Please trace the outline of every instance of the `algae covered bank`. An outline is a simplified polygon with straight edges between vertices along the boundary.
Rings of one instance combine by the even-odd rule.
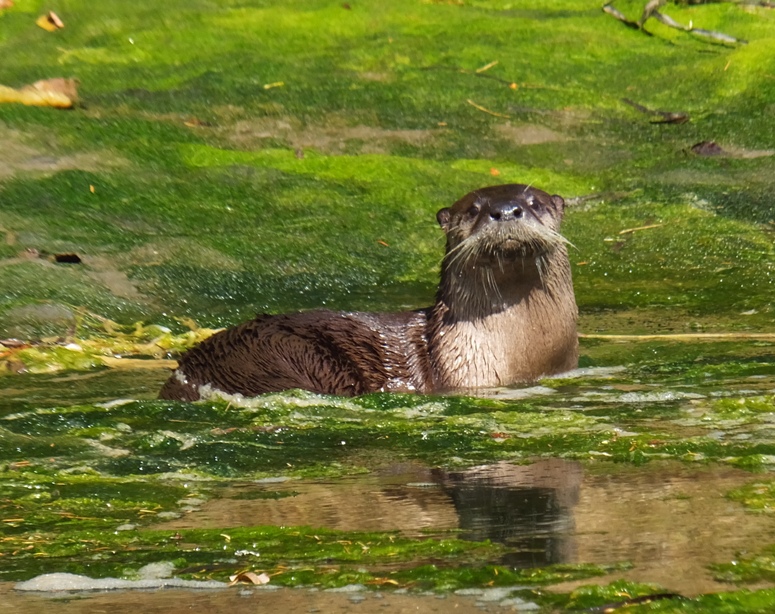
[[[238,581],[354,591],[324,594],[346,605],[378,595],[431,609],[419,593],[430,590],[463,607],[577,609],[627,603],[635,610],[764,611],[771,607],[773,407],[772,221],[774,11],[761,2],[652,5],[643,33],[586,0],[421,2],[187,2],[147,3],[17,0],[0,3],[0,84],[6,87],[0,109],[0,589],[20,608],[40,608],[39,596],[12,592],[12,584],[53,572],[123,580]],[[488,397],[369,394],[351,399],[298,392],[270,393],[240,407],[216,400],[187,403],[155,399],[175,359],[218,329],[269,314],[315,309],[402,313],[433,304],[444,240],[433,217],[437,209],[482,186],[511,183],[535,185],[566,199],[564,226],[582,333],[577,377],[495,389]],[[20,104],[41,81],[52,99],[78,91],[72,110]],[[182,597],[238,609],[233,588]],[[645,3],[622,0],[612,6],[630,22],[641,20]],[[679,23],[732,38],[709,37],[667,26],[654,11]],[[276,594],[280,604],[317,598],[306,589]],[[643,596],[673,594],[648,604]],[[270,594],[252,583],[255,598]]]

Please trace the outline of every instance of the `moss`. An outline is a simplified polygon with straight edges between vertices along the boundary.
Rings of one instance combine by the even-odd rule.
[[[569,197],[601,192],[606,205],[569,213],[567,231],[578,250],[577,291],[582,313],[656,306],[674,313],[686,308],[704,322],[754,309],[766,311],[772,254],[767,232],[755,224],[769,221],[770,159],[742,155],[769,146],[774,137],[766,111],[771,92],[767,12],[745,12],[734,6],[669,7],[676,19],[744,34],[751,44],[732,48],[715,47],[654,24],[656,39],[632,31],[581,0],[513,6],[508,3],[419,4],[408,0],[387,7],[365,6],[352,9],[309,0],[295,4],[181,3],[156,7],[129,7],[115,0],[93,7],[74,0],[62,11],[68,27],[52,35],[33,26],[24,7],[4,12],[4,63],[0,81],[14,86],[62,71],[80,79],[84,105],[72,113],[2,105],[0,121],[16,127],[28,152],[3,173],[1,226],[18,237],[16,245],[52,252],[64,247],[109,260],[140,292],[116,296],[116,287],[72,271],[40,283],[36,266],[0,267],[0,310],[55,294],[63,303],[86,307],[123,323],[139,317],[166,323],[163,314],[196,316],[203,324],[233,323],[255,311],[320,306],[385,309],[421,305],[431,300],[442,243],[432,213],[474,187],[497,181],[528,181]],[[624,95],[654,108],[689,111],[692,123],[661,127],[620,101]],[[731,158],[703,158],[682,153],[692,143],[710,138],[745,151]],[[191,240],[220,258],[203,261],[188,251],[159,252],[159,237]],[[661,222],[661,228],[618,237],[619,230]],[[36,174],[38,150],[52,158]],[[769,315],[748,320],[771,327]]]
[[[2,369],[14,373],[0,389],[4,517],[24,516],[6,527],[17,547],[40,546],[42,556],[7,555],[8,577],[26,577],[41,570],[115,572],[161,558],[228,573],[218,531],[184,535],[207,549],[199,558],[169,536],[140,530],[110,536],[120,521],[145,526],[147,510],[174,510],[175,485],[162,487],[152,476],[178,471],[214,479],[296,475],[336,477],[369,470],[382,459],[418,459],[442,468],[545,456],[644,464],[657,457],[768,469],[775,449],[769,428],[772,344],[583,341],[584,366],[624,368],[543,382],[544,392],[520,401],[375,395],[351,401],[293,393],[263,397],[253,407],[151,401],[168,371],[95,369],[104,356],[165,357],[180,352],[210,332],[185,323],[191,317],[202,327],[224,326],[266,312],[314,308],[391,310],[416,308],[432,302],[444,242],[433,214],[471,189],[508,180],[531,183],[569,198],[565,232],[575,246],[572,257],[582,331],[610,333],[772,331],[772,161],[772,10],[744,10],[732,3],[668,5],[663,10],[677,20],[749,39],[749,45],[715,46],[650,21],[653,38],[629,29],[584,0],[351,3],[350,9],[322,0],[135,3],[69,1],[56,8],[67,27],[51,34],[33,25],[41,3],[21,0],[2,14],[0,83],[16,86],[59,75],[79,78],[82,103],[72,112],[0,104],[0,336],[36,342],[32,347],[1,349]],[[505,581],[526,584],[528,574],[497,566],[498,547],[423,540],[400,542],[401,570],[361,569],[385,564],[390,551],[385,536],[356,536],[384,558],[328,542],[319,552],[345,558],[331,574],[299,553],[311,536],[252,529],[232,536],[238,542],[260,539],[299,557],[301,564],[274,577],[277,583],[331,586],[354,582],[447,589]],[[709,596],[679,604],[689,610],[754,611],[772,606],[770,591]],[[625,97],[653,109],[689,113],[690,123],[661,125],[621,100]],[[590,595],[587,607],[651,589],[613,584]],[[694,142],[716,140],[729,155],[712,158],[689,153]],[[769,492],[752,489],[734,496],[752,506],[767,507]],[[78,253],[82,265],[56,265],[49,258],[64,251]],[[593,572],[583,568],[540,572],[557,580]],[[616,6],[636,18],[644,2],[622,0]],[[353,534],[326,535],[325,540],[353,541]],[[678,607],[659,602],[640,609]]]
[[[769,546],[761,552],[741,554],[732,562],[715,564],[710,567],[719,581],[741,583],[772,582],[775,577],[775,548]]]
[[[176,501],[189,494],[190,490],[180,485],[145,480],[141,481],[106,479],[98,475],[86,473],[70,475],[32,468],[4,466],[0,475],[1,510],[5,519],[2,530],[5,535],[22,535],[45,532],[96,530],[110,530],[122,524],[147,521],[161,511],[177,509]]]
[[[661,587],[655,585],[635,583],[621,580],[602,586],[598,585],[582,586],[574,590],[567,596],[567,600],[563,605],[570,610],[588,609],[609,604],[619,603],[665,592]]]
[[[632,612],[706,612],[711,611],[726,614],[734,614],[766,612],[771,609],[775,603],[775,592],[771,589],[765,589],[754,591],[744,590],[703,595],[693,600],[667,601],[660,601],[649,605],[633,608]]]
[[[738,489],[733,490],[727,495],[730,499],[741,503],[753,511],[760,512],[770,512],[775,511],[775,483],[767,480],[763,480],[748,484]]]

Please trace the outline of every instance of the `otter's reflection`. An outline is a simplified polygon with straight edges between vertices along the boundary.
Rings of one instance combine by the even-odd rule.
[[[254,483],[233,484],[217,492],[203,507],[177,519],[155,525],[157,529],[224,528],[262,524],[286,526],[303,525],[351,531],[399,531],[408,536],[426,536],[434,530],[463,529],[463,539],[498,541],[516,550],[504,563],[521,566],[536,566],[572,560],[574,550],[570,535],[573,525],[572,510],[578,499],[583,472],[580,463],[547,458],[530,465],[501,463],[452,472],[432,469],[412,463],[396,463],[368,476],[332,481],[299,481],[262,485]]]
[[[535,567],[574,560],[573,519],[573,508],[578,501],[583,469],[579,463],[557,459],[548,459],[524,466],[502,463],[478,467],[459,472],[439,473],[440,482],[454,504],[463,538],[478,541],[486,539],[513,547],[514,551],[506,556],[504,563],[520,567]]]

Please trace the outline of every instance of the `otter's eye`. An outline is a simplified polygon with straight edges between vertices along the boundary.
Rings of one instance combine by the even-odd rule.
[[[474,218],[479,214],[480,210],[480,209],[479,205],[473,205],[468,209],[467,213],[468,217],[473,219]]]

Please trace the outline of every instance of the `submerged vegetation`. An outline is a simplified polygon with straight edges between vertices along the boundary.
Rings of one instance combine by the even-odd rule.
[[[775,332],[772,302],[775,256],[773,245],[775,10],[752,3],[669,4],[659,9],[681,23],[726,34],[747,44],[693,36],[649,19],[646,37],[585,0],[493,0],[362,2],[232,0],[149,3],[17,0],[0,11],[0,85],[15,88],[58,76],[78,79],[79,101],[71,111],[0,103],[0,580],[26,579],[39,572],[64,571],[131,577],[145,564],[171,561],[176,575],[223,579],[245,567],[267,572],[274,584],[447,591],[486,586],[534,586],[627,571],[626,562],[568,565],[508,564],[510,554],[535,551],[535,544],[496,543],[438,529],[431,535],[276,526],[260,516],[250,526],[164,529],[162,523],[189,517],[228,483],[296,479],[336,483],[398,461],[454,473],[476,465],[558,458],[613,472],[665,460],[760,471],[730,493],[728,503],[764,519],[772,506],[771,468],[775,461],[775,340],[745,334]],[[564,230],[571,243],[585,370],[526,390],[494,390],[489,398],[374,395],[348,400],[292,392],[243,403],[215,400],[191,405],[153,400],[172,357],[220,327],[266,312],[313,308],[393,310],[418,308],[432,302],[443,245],[433,214],[473,188],[504,182],[529,183],[565,197],[569,204]],[[628,611],[766,611],[775,601],[772,589],[641,603],[636,600],[664,589],[611,578],[612,584],[551,593],[535,588],[518,594],[549,609],[584,609],[629,601]],[[714,576],[725,583],[774,582],[772,550],[764,542],[757,553],[715,557]],[[617,0],[615,8],[636,22],[644,8],[641,0]],[[654,333],[700,335],[691,338],[611,339],[604,335]],[[52,8],[65,27],[47,31],[35,21]],[[737,333],[739,337],[707,339],[705,333]]]

